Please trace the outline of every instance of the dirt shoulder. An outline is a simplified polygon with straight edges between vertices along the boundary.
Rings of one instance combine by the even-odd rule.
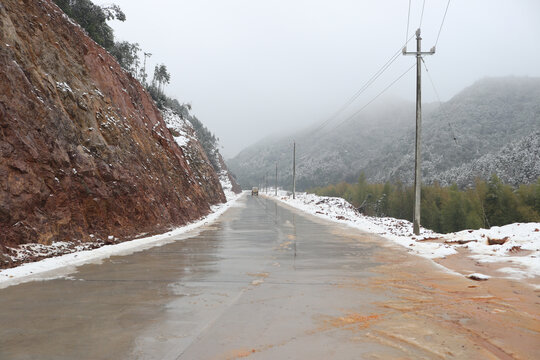
[[[476,281],[448,272],[421,258],[406,253],[396,256],[396,252],[392,251],[387,254],[381,253],[376,259],[383,264],[376,269],[383,276],[370,281],[369,286],[374,290],[399,294],[396,298],[377,305],[390,310],[372,329],[371,336],[398,348],[422,350],[428,358],[467,358],[481,354],[481,358],[492,359],[534,359],[540,352],[540,289],[522,281],[493,277],[486,281]],[[495,273],[498,265],[494,264],[476,264],[468,257],[456,255],[442,259],[437,259],[436,263],[463,274],[473,271],[489,275]],[[528,282],[537,282],[537,279],[527,279]]]

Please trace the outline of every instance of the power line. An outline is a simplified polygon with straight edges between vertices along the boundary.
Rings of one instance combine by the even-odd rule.
[[[423,20],[424,12],[425,4],[425,0],[423,0],[422,10],[421,12],[420,23],[419,28],[421,28]]]
[[[422,57],[422,62],[423,64],[433,89],[439,103],[439,108],[441,112],[446,119],[450,129],[454,142],[458,145],[457,139],[450,121],[448,116],[446,112],[443,108],[442,106],[442,102],[433,80],[430,74],[426,64],[423,58]]]
[[[329,123],[335,119],[345,110],[363,93],[382,75],[399,56],[399,54],[402,50],[401,49],[391,56],[391,57],[364,85],[346,102],[331,116],[314,129],[311,133],[316,133],[326,127]],[[411,0],[409,0],[406,35],[406,40],[403,47],[406,47],[408,43],[414,37],[414,33],[411,37],[407,38],[409,29],[410,21]],[[443,27],[449,6],[451,0],[448,0],[444,15],[440,26],[435,45],[436,48]],[[422,25],[425,7],[425,0],[423,0],[420,22],[420,27]],[[349,117],[337,125],[339,126],[344,122],[348,121],[351,118]],[[372,99],[366,106],[370,104],[374,99]]]
[[[393,81],[386,87],[362,107],[358,110],[342,121],[335,126],[334,129],[339,127],[349,121],[356,116],[361,112],[368,106],[385,92],[398,81],[410,71],[416,64],[414,62],[411,67],[410,67],[403,73]]]
[[[324,121],[311,132],[315,133],[319,131],[329,124],[331,121],[335,119],[345,110],[363,93],[382,75],[399,56],[402,52],[402,48],[409,42],[413,39],[414,35],[407,39],[404,45],[398,49],[382,67],[369,79],[364,84],[353,96],[338,109],[334,114]]]
[[[436,47],[438,43],[439,38],[444,24],[448,9],[450,4],[450,0],[448,0],[444,15],[442,20],[440,28],[436,39],[435,46]]]
[[[339,108],[340,109],[331,116],[331,117],[324,121],[321,125],[316,128],[313,132],[317,132],[321,130],[333,120],[335,119],[355,101],[360,95],[384,73],[393,62],[399,58],[399,53],[402,51],[400,50],[395,54],[367,81],[347,102]]]
[[[406,35],[405,37],[407,43],[408,32],[409,30],[410,17],[411,1],[412,0],[409,0],[408,9],[407,26],[406,31]]]
[[[399,52],[398,52],[384,64],[383,67],[378,70],[359,90],[335,113],[327,120],[327,122],[331,121],[337,117],[347,108],[382,74],[399,56]]]

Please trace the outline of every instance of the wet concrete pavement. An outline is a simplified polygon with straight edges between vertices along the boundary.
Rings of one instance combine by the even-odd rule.
[[[513,282],[503,284],[504,292],[496,289],[497,282],[479,284],[444,272],[428,261],[410,255],[376,236],[314,218],[264,198],[246,196],[217,221],[192,234],[184,235],[175,242],[130,255],[112,257],[102,263],[82,266],[67,278],[27,283],[0,290],[0,359],[239,359],[297,359],[488,358],[530,358],[540,352],[538,293]]]

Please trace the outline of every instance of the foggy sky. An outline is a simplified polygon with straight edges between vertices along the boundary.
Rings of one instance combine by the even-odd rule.
[[[289,1],[229,0],[181,0],[175,1],[111,0],[122,8],[128,18],[126,22],[110,22],[117,39],[138,42],[143,50],[153,54],[146,67],[150,75],[156,63],[165,63],[173,77],[165,92],[181,101],[192,103],[194,113],[220,140],[224,157],[231,157],[247,146],[268,135],[288,132],[325,120],[345,102],[405,43],[406,35],[408,0],[331,0]],[[435,55],[424,58],[442,100],[446,101],[462,89],[486,76],[540,76],[540,0],[452,0],[450,5]],[[426,0],[422,28],[423,50],[427,51],[434,45],[448,0]],[[413,56],[401,56],[383,76],[350,107],[349,113],[359,109],[415,62]],[[385,94],[413,101],[415,94],[415,73],[413,69]],[[409,33],[410,37],[419,26],[422,0],[412,0]],[[425,102],[437,101],[432,86],[424,75],[423,98]],[[416,50],[415,40],[409,42],[408,51]],[[96,4],[108,4],[112,2],[96,0]]]

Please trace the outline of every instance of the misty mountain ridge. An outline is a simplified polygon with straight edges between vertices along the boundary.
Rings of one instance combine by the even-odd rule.
[[[540,152],[538,139],[540,126],[540,78],[520,77],[485,78],[464,89],[447,102],[440,104],[423,104],[422,149],[422,174],[424,183],[438,181],[445,186],[454,182],[461,186],[472,185],[475,176],[486,178],[494,171],[506,182],[513,184],[533,182],[540,176],[536,160]],[[266,139],[247,148],[229,161],[230,168],[236,174],[241,185],[245,187],[261,185],[267,172],[273,185],[276,160],[279,168],[279,185],[289,188],[292,181],[292,142],[294,137],[297,144],[297,188],[302,189],[344,181],[355,182],[362,171],[370,182],[400,181],[410,185],[413,180],[415,116],[415,106],[413,102],[392,100],[370,106],[352,119],[337,126],[331,124],[320,130],[315,126],[280,139]],[[509,164],[507,160],[516,150],[521,155]]]

